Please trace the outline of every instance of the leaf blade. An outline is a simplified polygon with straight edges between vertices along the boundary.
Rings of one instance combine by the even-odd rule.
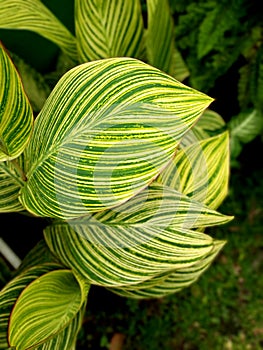
[[[9,333],[9,341],[11,346],[15,346],[19,348],[25,348],[35,346],[44,342],[49,338],[56,335],[60,331],[64,329],[76,316],[82,304],[82,299],[79,285],[69,270],[56,270],[44,274],[25,288],[18,298],[15,305],[10,318]],[[23,329],[20,328],[23,323]]]
[[[50,95],[36,121],[33,136],[26,153],[28,162],[27,175],[28,181],[22,190],[21,201],[28,210],[36,215],[56,217],[69,219],[118,205],[129,199],[149,184],[157,175],[173,155],[175,149],[184,133],[189,129],[212,100],[207,96],[183,85],[167,75],[152,67],[137,60],[129,58],[114,58],[91,62],[78,66],[67,72]]]
[[[124,56],[128,57],[141,58],[143,39],[143,23],[140,2],[139,0],[130,1],[118,0],[97,0],[87,1],[75,0],[75,18],[77,45],[80,62],[85,62],[110,57]]]
[[[11,60],[5,51],[2,45],[0,43],[0,79],[1,83],[0,96],[1,109],[0,114],[0,161],[10,160],[18,157],[23,151],[30,138],[33,127],[33,113],[22,85],[21,80]]]
[[[73,61],[77,61],[77,54],[75,38],[68,30],[53,14],[40,0],[30,0],[26,1],[20,0],[1,0],[0,21],[0,28],[9,29],[20,29],[29,30],[35,32],[58,45],[62,51],[72,58]]]

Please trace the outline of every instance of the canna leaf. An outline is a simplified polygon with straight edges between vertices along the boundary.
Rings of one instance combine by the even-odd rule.
[[[61,265],[55,264],[42,264],[44,265],[34,267],[28,270],[11,280],[0,292],[0,345],[0,349],[6,350],[8,347],[8,331],[9,321],[10,315],[17,299],[26,286],[28,285],[40,276],[50,271],[61,268]]]
[[[129,58],[112,58],[87,63],[74,68],[64,75],[53,90],[37,118],[31,142],[26,150],[27,167],[26,171],[27,181],[21,192],[21,201],[27,210],[36,215],[70,219],[115,206],[124,202],[146,187],[170,161],[179,142],[183,136],[192,126],[213,99],[180,83],[164,73],[138,60]]]
[[[20,202],[18,198],[19,196],[19,192],[22,186],[22,183],[18,175],[13,167],[11,163],[4,162],[0,162],[0,213],[9,212],[18,212],[24,210],[24,209]]]
[[[35,347],[49,340],[54,337],[72,322],[81,308],[83,301],[80,286],[70,270],[56,270],[47,273],[39,277],[26,287],[19,296],[12,311],[10,318],[9,331],[8,337],[10,345],[22,350],[31,347]]]
[[[171,75],[174,73],[173,68],[173,62],[175,50],[174,45],[174,40],[173,36],[174,28],[172,16],[171,16],[169,4],[167,0],[147,0],[147,4],[148,24],[146,38],[147,57],[150,64]]]
[[[196,282],[200,277],[210,266],[212,262],[218,254],[223,247],[225,243],[224,241],[214,241],[213,249],[204,257],[199,261],[191,266],[161,275],[136,285],[132,286],[125,287],[119,288],[110,288],[110,291],[122,296],[127,297],[139,299],[148,298],[160,298],[176,292],[178,292]]]
[[[69,31],[53,14],[40,0],[0,0],[0,28],[9,29],[29,30],[37,33],[59,46],[61,50],[67,54],[73,61],[77,61],[77,56],[76,41],[74,36]]]
[[[22,85],[21,80],[11,60],[0,42],[0,103],[1,107],[0,112],[0,161],[10,160],[18,157],[23,151],[30,138],[33,127],[33,113]]]
[[[194,228],[225,223],[232,219],[208,208],[171,189],[155,184],[131,199],[123,205],[114,209],[98,213],[92,216],[70,221],[69,223],[58,223],[47,227],[44,231],[45,240],[51,251],[66,265],[94,284],[111,287],[125,286],[139,283],[165,272],[193,265],[213,249],[213,239],[208,235],[192,230]]]
[[[183,147],[176,155],[176,156],[166,169],[162,172],[157,180],[165,185],[175,189],[196,200],[214,209],[216,209],[222,203],[228,192],[229,164],[229,137],[227,132],[201,141],[198,141],[189,146]]]
[[[75,0],[75,18],[77,45],[80,63],[104,58],[122,56],[140,58],[143,47],[143,22],[141,10],[140,0],[127,1],[125,0]]]
[[[173,52],[173,56],[170,70],[170,74],[179,81],[183,82],[182,81],[189,77],[190,73],[186,64],[179,50],[175,47],[174,46]]]

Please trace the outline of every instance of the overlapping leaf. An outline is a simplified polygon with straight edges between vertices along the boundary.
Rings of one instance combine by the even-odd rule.
[[[19,76],[12,62],[0,43],[0,103],[1,107],[0,112],[0,161],[6,161],[18,157],[23,151],[30,137],[33,126],[33,114],[30,105],[26,96]]]
[[[77,44],[80,62],[84,62],[111,57],[123,57],[121,56],[140,58],[143,47],[143,22],[140,3],[139,0],[128,1],[124,0],[90,0],[86,1],[80,0],[75,0],[75,16]]]
[[[28,164],[26,185],[22,190],[21,201],[28,210],[36,215],[66,218],[72,218],[118,205],[132,197],[150,183],[171,159],[180,140],[213,99],[182,84],[158,70],[135,59],[127,58],[113,58],[91,62],[75,67],[64,75],[50,95],[36,121],[33,135],[26,154]]]
[[[123,205],[114,209],[98,213],[90,217],[50,226],[44,230],[45,239],[50,249],[63,263],[79,273],[93,283],[104,286],[122,286],[136,284],[168,271],[193,265],[213,249],[213,239],[209,236],[200,232],[191,230],[192,228],[218,224],[227,222],[231,219],[208,208],[171,189],[155,183],[148,189],[143,191]]]
[[[74,277],[71,271],[67,270],[55,270],[42,275],[25,287],[19,296],[15,304],[10,317],[9,326],[9,344],[19,349],[23,349],[31,347],[37,347],[51,340],[52,344],[61,344],[65,345],[65,341],[69,343],[65,349],[69,349],[76,337],[76,333],[79,325],[79,317],[76,317],[84,302],[81,289],[78,282]],[[66,335],[65,339],[62,340],[60,332],[64,333],[64,329],[69,326],[68,331],[75,331],[72,335]]]
[[[72,60],[77,61],[77,55],[76,42],[75,38],[68,30],[53,14],[40,0],[0,0],[0,28],[9,29],[20,29],[29,30],[35,32],[58,45]]]
[[[177,292],[189,286],[197,280],[209,267],[214,259],[223,247],[225,243],[224,241],[214,241],[214,245],[212,250],[204,257],[199,261],[191,266],[183,269],[179,269],[174,271],[157,276],[151,279],[133,286],[124,287],[120,288],[110,288],[111,291],[117,294],[122,296],[135,298],[139,299],[144,298],[157,298],[166,296],[169,294]]]
[[[229,164],[229,140],[228,133],[226,132],[219,135],[200,141],[194,143],[181,149],[166,169],[162,172],[157,181],[177,190],[210,207],[215,209],[221,204],[228,192]]]

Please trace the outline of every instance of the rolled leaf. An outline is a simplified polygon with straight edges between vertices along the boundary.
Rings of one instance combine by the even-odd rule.
[[[18,298],[11,314],[9,326],[9,342],[11,346],[15,346],[18,349],[25,349],[31,347],[35,347],[49,340],[54,337],[72,322],[81,308],[83,303],[80,286],[70,270],[57,270],[46,273],[34,281],[24,289]]]
[[[119,295],[132,298],[141,299],[158,298],[166,296],[173,293],[178,292],[196,282],[199,278],[210,266],[212,262],[223,247],[225,243],[224,241],[214,241],[214,245],[212,250],[210,251],[208,255],[204,257],[199,261],[191,266],[161,275],[141,283],[134,286],[118,288],[110,288],[109,290]]]
[[[117,57],[129,57],[140,58],[143,47],[143,22],[141,10],[140,0],[128,1],[124,0],[75,0],[75,18],[77,45],[80,63],[104,58]]]
[[[122,286],[136,284],[168,271],[193,265],[213,249],[213,239],[207,235],[190,229],[200,226],[214,225],[227,222],[231,219],[208,208],[169,188],[157,184],[143,191],[123,205],[114,209],[95,214],[94,216],[71,221],[67,223],[55,224],[44,229],[45,240],[51,250],[64,264],[80,274],[94,284],[105,286]]]
[[[17,157],[22,153],[28,142],[32,132],[33,126],[33,112],[23,88],[21,80],[11,60],[0,42],[0,103],[1,107],[0,112],[0,161],[4,161],[13,159]]]
[[[40,0],[1,0],[0,13],[0,28],[9,29],[20,29],[32,31],[44,37],[59,46],[62,51],[69,56],[72,60],[77,61],[77,56],[76,41],[74,36],[69,31]]]
[[[27,165],[27,182],[21,193],[21,202],[28,210],[36,215],[64,218],[68,219],[116,206],[126,201],[147,186],[170,161],[181,138],[192,126],[213,99],[184,85],[158,70],[138,60],[129,58],[113,58],[91,62],[75,67],[64,75],[53,90],[37,118],[32,139],[26,151]]]
[[[183,147],[176,155],[176,156],[166,169],[158,177],[157,181],[177,190],[194,199],[214,209],[216,209],[222,203],[228,192],[229,166],[229,137],[227,132],[195,143],[191,146]]]

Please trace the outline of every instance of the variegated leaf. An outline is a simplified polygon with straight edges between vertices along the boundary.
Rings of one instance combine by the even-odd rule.
[[[74,321],[84,302],[81,289],[79,283],[74,277],[71,271],[67,270],[56,270],[47,273],[41,276],[28,285],[24,289],[17,299],[11,314],[9,324],[9,344],[16,347],[18,350],[27,349],[31,347],[36,347],[54,338]],[[75,332],[78,325],[78,321],[74,326]],[[69,350],[72,345],[72,342],[68,348]],[[76,335],[74,333],[74,341]]]
[[[70,56],[72,60],[77,61],[77,51],[75,38],[69,31],[53,14],[40,0],[0,0],[0,28],[11,29],[29,30],[35,32],[56,44],[69,56]]]
[[[213,249],[213,239],[208,235],[192,230],[192,228],[220,224],[227,222],[231,219],[208,208],[171,189],[158,184],[156,184],[131,199],[123,205],[114,209],[98,213],[90,217],[70,221],[69,223],[53,224],[44,230],[45,239],[50,249],[64,264],[80,274],[94,284],[105,286],[125,286],[139,283],[162,273],[175,269],[183,268],[193,265]]]
[[[148,21],[146,37],[146,42],[147,54],[148,62],[152,65],[171,75],[174,73],[173,70],[174,49],[174,37],[173,33],[174,29],[173,21],[172,17],[170,13],[170,9],[169,4],[167,0],[147,0],[147,9]]]
[[[44,265],[34,267],[26,271],[9,282],[0,292],[0,345],[0,349],[6,350],[8,347],[8,331],[9,321],[10,315],[17,299],[26,286],[28,285],[40,276],[50,271],[61,268],[61,265],[57,264],[42,264]]]
[[[33,127],[33,113],[22,85],[21,80],[11,60],[0,42],[0,103],[1,107],[0,112],[0,161],[4,161],[13,159],[19,156],[23,151],[31,135]]]
[[[80,62],[92,61],[103,58],[124,56],[129,57],[140,58],[143,48],[143,22],[141,10],[140,0],[126,1],[128,0],[75,0],[75,17],[77,44]]]
[[[225,243],[224,241],[214,241],[214,245],[212,250],[204,257],[199,261],[191,266],[181,269],[176,270],[156,277],[136,285],[127,287],[117,288],[110,288],[111,291],[121,296],[130,297],[138,299],[149,298],[158,298],[166,296],[172,293],[178,292],[196,282],[199,278],[210,266],[212,262],[221,250]]]
[[[138,60],[129,58],[113,58],[86,63],[78,66],[65,74],[51,93],[37,119],[31,141],[26,151],[27,165],[26,173],[27,181],[21,192],[21,202],[28,210],[36,215],[64,218],[72,218],[116,206],[126,201],[147,186],[170,161],[181,138],[192,126],[206,107],[212,102],[211,98],[180,83],[164,73]]]
[[[23,184],[22,180],[19,179],[19,176],[11,163],[5,162],[0,162],[0,213],[9,212],[18,212],[24,210],[24,209],[20,202],[18,198],[19,196],[19,192]]]
[[[204,204],[211,208],[216,209],[222,203],[228,192],[229,166],[229,140],[228,131],[217,136],[193,143],[192,145],[181,148],[167,168],[161,173],[157,180],[165,185],[175,189]]]

